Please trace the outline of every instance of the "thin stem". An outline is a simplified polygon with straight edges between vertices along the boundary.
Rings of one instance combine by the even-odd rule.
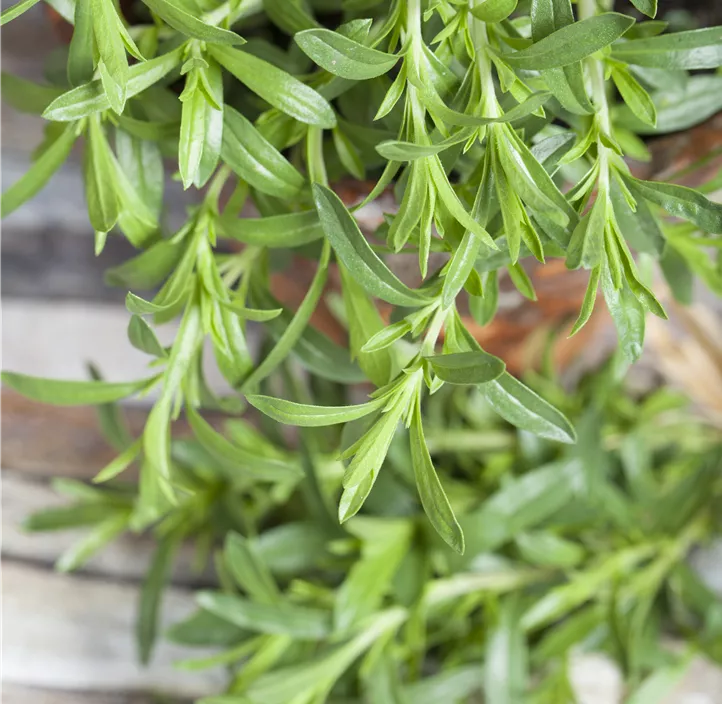
[[[476,53],[476,62],[479,74],[484,108],[483,113],[485,117],[497,117],[501,114],[499,105],[496,96],[496,90],[493,78],[492,65],[487,52],[488,38],[486,23],[469,13],[468,17],[471,35]],[[481,3],[476,0],[477,5]]]
[[[587,62],[590,72],[592,95],[595,104],[598,109],[597,118],[602,131],[607,135],[611,135],[611,123],[609,107],[607,97],[603,63],[597,59],[590,57]],[[597,14],[597,4],[596,0],[579,0],[578,4],[580,20],[591,18]]]

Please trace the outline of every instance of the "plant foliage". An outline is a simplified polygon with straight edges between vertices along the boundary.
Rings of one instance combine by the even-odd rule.
[[[3,96],[15,108],[46,117],[46,137],[27,173],[3,192],[3,217],[40,192],[80,140],[89,220],[99,255],[108,236],[125,236],[139,253],[108,273],[108,283],[127,290],[129,343],[151,356],[151,375],[134,383],[53,381],[4,372],[4,384],[43,403],[99,405],[119,456],[95,478],[106,486],[73,490],[77,504],[32,517],[33,530],[92,525],[87,537],[59,563],[73,570],[125,529],[154,531],[159,548],[143,589],[138,634],[142,659],[150,656],[163,584],[182,540],[196,537],[202,564],[214,549],[221,588],[198,594],[199,612],[171,633],[180,642],[220,646],[221,653],[183,667],[230,666],[229,692],[204,704],[317,704],[323,701],[412,702],[466,701],[481,687],[490,703],[571,701],[567,657],[573,644],[592,644],[618,658],[633,690],[677,666],[656,642],[662,625],[693,633],[694,646],[720,658],[718,605],[683,561],[690,549],[710,534],[719,488],[712,444],[702,428],[658,434],[652,425],[674,400],[663,393],[639,403],[615,395],[611,371],[571,399],[547,383],[534,389],[507,373],[504,361],[482,350],[459,314],[464,302],[479,325],[494,320],[503,275],[530,299],[536,295],[521,262],[561,257],[569,268],[588,270],[589,286],[573,334],[586,325],[600,292],[619,336],[618,368],[634,362],[643,350],[646,314],[667,317],[651,285],[651,263],[657,260],[674,294],[687,303],[693,277],[722,293],[722,207],[699,190],[634,177],[625,157],[645,158],[643,136],[685,129],[721,109],[722,27],[667,33],[665,23],[613,11],[607,2],[560,0],[286,0],[142,0],[130,22],[113,0],[77,0],[63,5],[73,27],[65,79],[42,85],[4,75]],[[282,306],[270,292],[271,273],[284,265],[284,251],[312,262],[316,272],[296,310]],[[309,325],[333,271],[339,270],[349,349],[339,346]],[[162,202],[168,169],[188,190],[200,190],[181,229],[167,232]],[[110,409],[115,401],[149,392],[156,398],[141,437],[131,438]],[[368,240],[354,214],[392,188],[399,206]],[[376,182],[362,203],[346,203],[330,186],[346,175]],[[203,378],[203,351],[208,341],[230,393],[216,397]],[[402,281],[385,261],[390,252],[418,260],[419,286]],[[137,495],[115,479],[132,464],[141,468]],[[248,343],[249,321],[262,325],[267,343],[256,355]],[[178,323],[174,342],[163,347],[153,328],[170,320]],[[172,439],[172,425],[184,413],[194,439]],[[265,415],[259,428],[238,417],[251,405]],[[1,14],[4,24],[36,3],[24,0]],[[365,383],[367,399],[350,405],[350,387]],[[654,18],[656,1],[634,0],[636,10]],[[235,415],[220,431],[207,412]],[[277,424],[301,427],[289,446]],[[390,322],[380,317],[376,298],[394,308]],[[240,217],[248,204],[259,217]]]

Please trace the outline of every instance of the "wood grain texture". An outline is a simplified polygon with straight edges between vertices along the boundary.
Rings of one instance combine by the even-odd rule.
[[[41,510],[68,505],[68,500],[57,493],[48,482],[30,478],[26,474],[4,469],[2,480],[2,548],[3,558],[28,563],[51,570],[57,559],[86,533],[87,529],[68,530],[37,533],[24,530],[23,524],[29,515]],[[78,573],[114,579],[122,582],[139,584],[143,579],[157,544],[150,536],[125,534],[113,541],[88,562]],[[179,551],[171,578],[172,583],[185,586],[208,586],[215,583],[210,567],[200,575],[193,567],[194,549],[192,543],[187,543]]]
[[[166,698],[160,701],[157,697],[147,694],[88,692],[54,690],[4,684],[3,689],[3,704],[190,704],[190,699]]]
[[[223,671],[183,672],[173,666],[173,661],[191,656],[193,650],[160,643],[152,663],[147,669],[138,665],[133,640],[135,614],[138,592],[136,585],[117,583],[110,580],[52,573],[47,570],[6,560],[3,571],[3,679],[7,685],[88,692],[133,692],[162,693],[190,698],[220,691],[224,681]],[[163,629],[184,617],[194,609],[191,592],[172,586],[166,593],[163,608]]]

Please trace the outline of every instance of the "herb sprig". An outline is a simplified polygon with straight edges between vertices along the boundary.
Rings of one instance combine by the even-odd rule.
[[[242,516],[234,505],[231,524],[248,536],[229,539],[245,568],[218,567],[228,593],[234,578],[255,605],[228,595],[203,595],[204,613],[234,614],[236,628],[265,614],[258,647],[236,643],[224,663],[241,653],[255,653],[234,686],[252,701],[310,703],[324,700],[356,658],[370,648],[362,682],[387,681],[383,663],[403,632],[404,661],[417,675],[424,650],[423,624],[433,609],[473,609],[486,599],[497,630],[488,642],[519,645],[518,626],[527,634],[593,598],[599,586],[644,564],[652,565],[613,598],[616,617],[637,606],[644,622],[649,596],[706,529],[706,519],[691,519],[677,534],[618,545],[614,554],[524,610],[527,597],[499,598],[498,593],[552,581],[547,565],[506,575],[489,598],[473,572],[444,581],[379,612],[381,602],[414,537],[403,510],[374,501],[374,487],[395,481],[409,503],[418,500],[435,532],[457,553],[467,555],[482,526],[457,515],[465,503],[449,493],[452,476],[439,461],[429,429],[434,398],[472,398],[521,431],[572,448],[547,450],[576,458],[547,472],[580,473],[598,489],[585,445],[561,409],[507,372],[504,361],[484,351],[463,322],[464,303],[481,326],[495,319],[501,277],[506,275],[524,297],[536,299],[523,260],[563,258],[568,268],[589,271],[589,285],[572,335],[589,322],[600,290],[618,331],[621,360],[632,364],[642,353],[646,314],[667,317],[651,282],[649,262],[658,261],[674,295],[688,302],[694,276],[719,293],[722,208],[699,190],[634,177],[626,158],[646,156],[640,136],[689,127],[717,110],[722,76],[703,72],[722,66],[722,27],[665,34],[666,24],[617,12],[606,2],[564,0],[403,0],[327,3],[145,0],[131,23],[112,0],[74,0],[66,83],[41,85],[7,75],[2,94],[16,108],[46,117],[46,135],[28,172],[2,194],[3,217],[39,193],[82,138],[88,216],[100,255],[109,236],[125,236],[139,254],[108,272],[108,282],[128,290],[129,343],[151,356],[151,376],[133,383],[56,381],[4,372],[4,383],[31,398],[60,405],[107,404],[152,391],[157,395],[141,438],[117,435],[119,455],[96,479],[109,482],[136,461],[141,468],[138,498],[120,498],[83,548],[62,564],[72,568],[127,525],[136,531],[155,526],[162,543],[147,585],[141,652],[149,654],[158,591],[178,542],[199,530],[209,546],[225,531],[208,525],[209,516],[238,492],[252,495],[258,515]],[[332,520],[335,539],[361,541],[361,555],[338,593],[299,582],[299,593],[283,596],[247,542],[271,511],[300,488],[323,517],[335,501],[343,530]],[[308,670],[262,675],[295,648],[294,640],[323,640],[364,620],[371,620],[313,664],[314,685],[302,686]],[[271,292],[271,273],[283,265],[283,251],[313,262],[315,274],[295,311],[283,306]],[[350,345],[342,348],[309,324],[334,270],[338,270]],[[277,427],[267,425],[268,438],[238,419],[220,433],[201,412],[211,410],[240,415],[249,403],[275,422],[302,427],[297,447],[284,448]],[[167,164],[185,188],[203,191],[181,228],[169,234],[162,218]],[[392,188],[398,205],[373,235],[384,247],[373,246],[353,215]],[[519,551],[532,563],[548,550],[573,563],[579,551],[556,536],[520,537]],[[376,183],[361,203],[346,204],[330,187],[346,174],[358,180],[369,174]],[[230,393],[215,396],[203,376],[203,349],[208,340]],[[400,279],[386,263],[385,251],[418,260],[418,285]],[[312,395],[302,379],[287,383],[292,359],[312,375],[314,390],[330,381],[333,393]],[[196,444],[174,443],[171,427],[185,412]],[[262,325],[268,342],[256,356],[249,342],[249,322]],[[349,405],[348,388],[368,381],[374,386],[365,402]],[[163,347],[153,327],[177,319],[174,342]],[[24,0],[1,14],[3,24],[36,4]],[[698,97],[698,118],[681,113],[690,93]],[[656,1],[633,0],[637,11],[654,18]],[[522,661],[513,661],[505,686],[520,680]],[[420,585],[434,561],[422,550]],[[393,308],[390,321],[380,316],[376,298]],[[388,582],[353,584],[381,571]],[[280,31],[290,37],[288,48],[268,40]],[[116,502],[114,488],[92,494]],[[439,642],[459,626],[453,617]],[[260,217],[239,217],[252,204]],[[333,623],[326,611],[335,598]]]

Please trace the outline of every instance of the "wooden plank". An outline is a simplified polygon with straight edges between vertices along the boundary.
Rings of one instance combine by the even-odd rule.
[[[158,698],[148,694],[135,694],[90,692],[65,692],[61,690],[54,690],[12,685],[5,685],[2,692],[4,704],[159,704]],[[162,704],[190,704],[190,700],[173,698],[164,700]]]
[[[138,592],[135,585],[117,583],[107,580],[60,574],[6,560],[3,571],[3,629],[4,633],[3,680],[8,686],[94,692],[162,693],[190,698],[221,692],[225,679],[223,671],[185,672],[174,667],[173,662],[200,652],[161,642],[151,665],[146,669],[137,664],[133,635]],[[163,629],[191,613],[194,607],[191,592],[172,586],[166,593],[163,608]]]
[[[61,476],[90,479],[117,454],[101,436],[95,410],[89,407],[63,408],[48,406],[28,400],[11,391],[2,390],[2,466],[40,477]],[[130,407],[125,409],[131,430],[136,434],[142,429],[147,413],[144,409]]]
[[[51,569],[56,561],[63,553],[86,533],[87,529],[55,531],[37,533],[25,531],[22,526],[26,518],[33,513],[44,509],[67,505],[70,501],[53,490],[49,483],[30,478],[20,473],[4,469],[3,474],[2,546],[3,558],[28,562]],[[104,548],[82,568],[79,573],[138,583],[143,579],[157,544],[151,536],[126,534],[118,538]],[[199,575],[193,567],[194,549],[190,543],[183,546],[176,559],[171,582],[181,585],[206,586],[215,583],[211,567]]]

